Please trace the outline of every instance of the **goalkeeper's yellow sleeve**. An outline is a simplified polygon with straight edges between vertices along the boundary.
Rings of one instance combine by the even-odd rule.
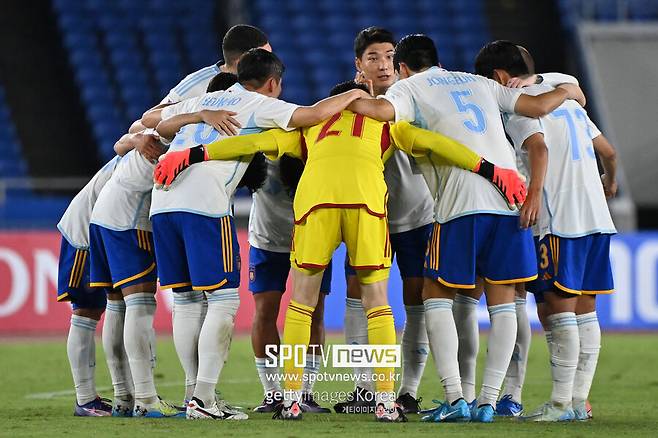
[[[289,131],[285,131],[281,129],[271,129],[260,133],[227,137],[209,144],[205,145],[207,155],[209,160],[223,160],[234,159],[240,156],[253,154],[257,152],[263,152],[269,160],[273,160],[278,159],[282,154],[287,154],[300,159],[302,155],[301,146],[301,133],[299,130]]]
[[[404,120],[391,125],[391,135],[393,142],[397,148],[402,150],[408,154],[417,157],[427,155],[430,153],[438,157],[441,162],[468,170],[473,171],[477,169],[482,157],[467,147],[455,140],[442,134],[413,126]]]

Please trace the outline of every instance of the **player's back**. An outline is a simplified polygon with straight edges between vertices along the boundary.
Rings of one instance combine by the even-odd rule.
[[[600,177],[592,140],[601,134],[597,127],[590,120],[585,109],[573,100],[567,100],[551,113],[541,118],[540,122],[546,144],[549,150],[549,162],[544,187],[546,210],[539,220],[539,231],[542,235],[550,233],[567,237],[577,237],[594,232],[614,233],[614,226],[608,208]],[[537,85],[523,89],[527,94],[535,95],[550,91],[551,87],[543,85]]]
[[[328,120],[318,125],[302,130],[306,149],[306,165],[297,190],[294,203],[295,219],[298,221],[316,206],[365,206],[370,212],[379,215],[385,214],[386,186],[383,175],[384,167],[382,157],[390,146],[389,125],[348,111],[344,111],[333,116]]]

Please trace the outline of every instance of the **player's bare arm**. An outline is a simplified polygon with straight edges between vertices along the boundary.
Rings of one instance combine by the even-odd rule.
[[[585,98],[581,88],[573,84],[561,84],[555,90],[535,96],[524,94],[520,95],[515,106],[515,113],[534,118],[545,116],[554,110],[566,100],[571,99],[578,101],[581,105],[585,103]]]
[[[520,212],[520,223],[522,228],[528,228],[536,223],[542,203],[542,196],[545,177],[548,165],[548,149],[545,143],[543,134],[539,133],[535,133],[529,137],[524,141],[523,146],[527,151],[529,156],[531,181],[528,187],[528,194]]]
[[[152,134],[146,134],[142,132],[124,134],[114,145],[114,149],[117,155],[123,156],[131,150],[135,149],[148,160],[152,162],[157,162],[158,158],[164,153],[164,149],[159,141],[159,137]]]
[[[292,128],[313,126],[329,118],[333,115],[345,109],[353,102],[364,97],[369,98],[370,96],[364,91],[359,89],[355,89],[324,99],[311,106],[301,107],[297,108],[293,113],[288,126]]]
[[[593,139],[593,146],[601,161],[605,173],[602,176],[604,191],[607,198],[611,198],[615,196],[617,191],[617,182],[616,178],[617,170],[617,155],[616,150],[612,144],[607,139],[604,135],[600,135]]]
[[[178,131],[185,125],[197,123],[205,123],[211,126],[221,134],[229,136],[237,135],[241,125],[233,116],[238,115],[235,112],[223,110],[203,110],[185,114],[180,114],[161,121],[157,124],[156,130],[160,136],[168,140],[172,140]]]
[[[395,110],[392,104],[387,99],[376,99],[368,97],[366,98],[358,99],[350,104],[347,109],[349,110],[380,121],[391,121],[395,120]]]

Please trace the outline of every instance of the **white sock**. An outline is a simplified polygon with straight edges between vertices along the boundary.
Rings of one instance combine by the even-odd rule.
[[[596,368],[601,345],[601,332],[596,312],[593,312],[577,316],[577,320],[580,342],[580,349],[577,368],[574,380],[573,400],[581,402],[587,400],[590,391]]]
[[[487,356],[485,368],[483,375],[482,389],[478,398],[478,406],[488,404],[495,407],[505,375],[511,359],[514,348],[515,340],[515,336],[517,332],[517,323],[515,307],[513,303],[488,306],[491,323],[487,349]]]
[[[97,398],[97,393],[95,383],[95,344],[94,335],[98,321],[93,319],[77,315],[72,315],[70,328],[67,340],[67,353],[73,378],[77,402],[79,406],[90,402]]]
[[[430,346],[435,362],[437,371],[444,388],[446,400],[451,403],[463,397],[458,360],[458,337],[452,310],[453,300],[442,298],[432,298],[424,301],[426,324]]]
[[[280,371],[279,367],[266,367],[266,358],[254,357],[256,368],[266,397],[271,395],[274,393],[280,393],[282,392],[280,380],[279,382]]]
[[[193,395],[196,381],[198,366],[198,344],[199,336],[203,322],[204,306],[205,299],[203,292],[197,291],[185,291],[183,292],[174,292],[174,304],[172,313],[173,327],[173,338],[175,347],[177,354],[185,373],[185,399],[190,400]]]
[[[304,369],[304,375],[305,375],[302,388],[302,393],[308,394],[313,392],[313,388],[316,382],[318,373],[321,365],[321,355],[307,354],[306,357],[306,365]]]
[[[208,293],[208,310],[200,333],[198,346],[199,362],[196,387],[193,395],[202,401],[205,406],[211,406],[215,399],[215,391],[220,373],[227,359],[233,332],[235,318],[240,302],[237,289],[225,289]]]
[[[462,388],[464,397],[467,402],[475,400],[476,367],[479,348],[479,331],[477,313],[477,307],[479,300],[464,295],[456,294],[453,306],[453,315],[457,329],[459,342],[458,357]]]
[[[126,306],[124,300],[108,300],[107,302],[102,335],[102,341],[107,363],[109,370],[114,391],[114,398],[128,400],[133,398],[134,389],[130,367],[124,344],[124,323],[126,311]]]
[[[153,293],[136,293],[124,297],[126,309],[124,328],[124,343],[129,362],[134,385],[134,393],[135,399],[145,404],[151,404],[157,402],[157,395],[153,375],[153,359],[154,355],[152,350],[153,332],[153,321],[156,308],[156,301]]]
[[[398,393],[401,395],[408,393],[416,399],[418,389],[425,367],[429,352],[429,342],[425,322],[425,309],[423,305],[405,305],[406,317],[404,331],[402,337],[402,348],[403,364],[401,385]]]
[[[515,299],[517,326],[516,342],[510,363],[506,374],[503,394],[507,394],[511,395],[513,400],[522,404],[522,390],[525,378],[528,356],[532,334],[526,307],[526,299],[517,297]]]
[[[368,345],[368,340],[367,320],[362,303],[360,299],[346,298],[346,305],[344,325],[346,343],[350,345]],[[372,369],[367,367],[354,369],[354,378],[356,386],[358,386],[369,391],[373,392],[373,385],[371,379]]]
[[[573,387],[580,347],[579,336],[576,317],[574,312],[563,312],[549,316],[552,337],[551,366],[553,385],[551,400],[560,406],[567,407],[571,405],[573,392]]]
[[[551,330],[549,330],[544,332],[547,345],[547,347],[549,355],[549,359],[550,361],[550,356],[552,353],[552,343],[553,341],[552,334]]]

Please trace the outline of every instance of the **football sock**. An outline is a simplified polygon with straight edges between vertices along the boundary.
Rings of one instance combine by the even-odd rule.
[[[93,401],[97,396],[95,384],[95,342],[94,335],[98,321],[93,319],[77,315],[72,315],[69,333],[67,340],[67,353],[70,364],[76,395],[76,399],[79,406]]]
[[[551,325],[552,341],[551,356],[551,366],[553,385],[551,400],[556,404],[563,407],[571,406],[574,380],[577,366],[580,347],[578,328],[576,317],[574,312],[563,312],[555,314],[549,316],[549,321]]]
[[[578,401],[584,401],[588,398],[597,365],[601,344],[601,332],[596,312],[589,313],[577,316],[577,320],[580,342],[580,349],[577,368],[574,381],[573,400]]]
[[[515,335],[517,331],[517,323],[515,307],[515,303],[506,303],[492,306],[488,306],[491,323],[491,327],[489,336],[485,369],[483,375],[482,389],[478,398],[478,406],[487,404],[495,406],[507,369],[508,369],[514,348],[515,340]]]
[[[503,394],[507,394],[511,395],[513,400],[522,404],[522,390],[525,378],[528,356],[532,334],[526,308],[526,299],[517,297],[515,299],[517,326],[516,342],[510,363],[506,374]]]
[[[156,301],[153,293],[136,293],[124,297],[126,308],[124,327],[124,343],[129,362],[134,385],[134,395],[136,400],[144,404],[154,404],[157,400],[157,392],[154,384],[152,362],[153,362],[152,341],[153,320],[156,308]]]
[[[458,337],[452,310],[453,300],[444,298],[433,298],[424,300],[426,324],[431,350],[435,361],[436,369],[445,391],[446,400],[451,403],[463,397],[458,360]]]
[[[550,359],[550,355],[552,354],[552,345],[553,341],[552,334],[551,330],[547,330],[549,331],[545,331],[545,335],[549,357]]]
[[[369,345],[396,345],[396,335],[392,310],[389,305],[373,307],[366,312],[368,336]],[[389,401],[395,400],[394,386],[395,384],[394,376],[395,368],[391,367],[376,367],[373,372],[379,376],[375,382],[375,392],[380,394],[389,394]]]
[[[266,367],[266,359],[255,357],[254,359],[259,377],[264,390],[264,395],[268,396],[274,393],[281,393],[281,388],[279,378],[279,367]]]
[[[126,311],[126,306],[124,300],[108,300],[107,302],[102,334],[102,341],[108,367],[114,391],[114,397],[123,400],[132,399],[134,391],[130,366],[124,345],[124,323]]]
[[[315,384],[317,379],[317,375],[319,371],[321,364],[322,357],[320,355],[310,354],[306,354],[306,365],[304,369],[304,374],[305,376],[302,388],[302,392],[306,394],[311,393]]]
[[[406,319],[403,335],[402,333],[402,354],[403,358],[402,379],[400,388],[398,392],[401,395],[408,393],[416,399],[418,387],[424,371],[429,351],[429,344],[425,322],[425,311],[423,305],[405,305]]]
[[[457,330],[459,342],[458,353],[458,357],[462,388],[464,397],[467,402],[472,402],[475,398],[476,366],[479,347],[479,332],[477,314],[477,307],[479,300],[468,296],[457,294],[455,297],[452,310]]]
[[[197,291],[177,291],[173,293],[174,297],[174,302],[172,314],[173,326],[173,335],[174,345],[180,362],[185,374],[185,399],[190,400],[193,395],[196,382],[198,366],[198,346],[199,336],[204,319],[204,304],[205,300],[203,292]]]
[[[349,345],[368,345],[368,324],[364,309],[360,299],[350,298],[346,298],[346,306],[344,324],[346,343]],[[373,388],[371,379],[372,369],[367,367],[353,369],[355,385],[372,392]]]
[[[291,346],[294,350],[292,359],[285,360],[283,365],[284,371],[284,387],[286,391],[285,398],[299,401],[301,398],[302,383],[304,368],[295,366],[295,363],[303,363],[301,355],[306,353],[295,348],[296,345],[309,345],[311,333],[311,327],[312,315],[315,309],[314,307],[303,305],[291,299],[288,307],[285,318],[283,338],[283,344]]]
[[[208,293],[208,309],[199,335],[198,350],[198,365],[197,380],[194,392],[194,396],[202,401],[205,406],[211,406],[215,400],[215,391],[221,371],[228,357],[233,332],[235,316],[240,303],[238,289],[224,289]]]

